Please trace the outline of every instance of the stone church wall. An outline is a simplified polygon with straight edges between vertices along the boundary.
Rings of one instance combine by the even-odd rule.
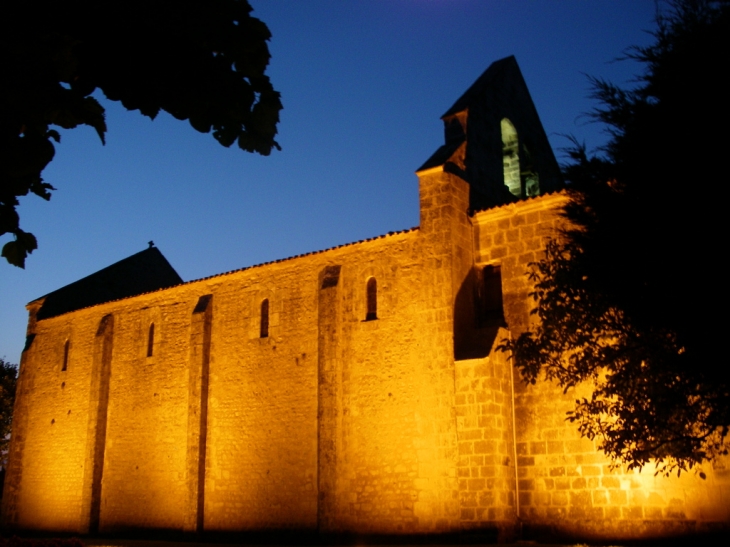
[[[614,468],[598,449],[598,442],[580,437],[576,426],[565,419],[576,399],[590,396],[590,386],[584,385],[565,393],[555,385],[545,381],[529,386],[520,381],[519,372],[514,370],[515,445],[517,462],[517,505],[514,509],[526,531],[537,534],[564,534],[597,539],[609,537],[657,537],[713,531],[730,523],[730,474],[724,460],[702,466],[707,478],[701,479],[698,472],[685,473],[681,477],[656,475],[650,465],[640,472]],[[476,262],[486,264],[495,262],[501,265],[506,320],[515,336],[529,325],[530,287],[525,273],[530,262],[540,259],[547,238],[557,236],[561,221],[555,210],[566,199],[560,193],[477,213],[474,217]],[[475,375],[473,382],[484,381],[489,375]],[[462,363],[457,361],[457,377]]]
[[[548,381],[525,387],[507,355],[495,349],[504,338],[522,333],[532,322],[528,265],[541,257],[548,237],[557,236],[564,193],[551,193],[475,212],[474,187],[482,166],[496,173],[481,196],[504,197],[499,126],[507,116],[546,162],[536,162],[542,192],[558,187],[557,167],[515,60],[509,57],[491,66],[444,118],[448,141],[419,169],[420,223],[418,228],[198,280],[144,294],[40,319],[43,297],[29,304],[28,338],[21,364],[2,511],[6,528],[84,533],[150,530],[197,532],[291,531],[368,534],[486,533],[505,539],[550,534],[603,538],[666,536],[728,527],[730,520],[730,462],[717,460],[703,481],[696,475],[669,478],[611,468],[594,442],[581,438],[564,414],[591,386],[564,393]],[[515,93],[494,90],[501,72]],[[497,148],[483,144],[488,135]]]
[[[423,193],[433,214],[433,230],[415,230],[203,280],[34,322],[33,341],[23,357],[18,425],[12,456],[14,468],[4,504],[5,523],[23,528],[84,531],[144,528],[221,531],[295,528],[328,531],[400,532],[454,529],[458,516],[453,409],[453,361],[451,320],[453,235],[469,225],[464,206],[458,214],[453,199],[466,203],[469,188],[462,182],[459,191],[437,178]],[[366,321],[366,282],[375,276],[378,286],[377,320]],[[269,301],[269,336],[261,338],[260,317],[262,300]],[[69,340],[68,368],[62,372],[64,344]],[[154,340],[150,351],[147,338],[154,322]]]
[[[581,438],[564,416],[579,393],[564,393],[549,383],[523,386],[507,355],[493,349],[501,340],[529,326],[529,285],[524,274],[559,225],[555,210],[566,198],[557,193],[466,216],[468,187],[460,178],[437,169],[421,175],[422,227],[334,249],[233,272],[43,320],[30,322],[32,340],[23,357],[3,512],[4,524],[17,528],[77,532],[136,530],[249,531],[293,529],[326,532],[387,533],[427,533],[492,530],[507,539],[518,531],[594,537],[636,537],[700,531],[728,525],[730,477],[719,461],[703,481],[694,474],[678,479],[612,469],[593,442]],[[499,266],[504,305],[504,324],[475,328],[474,271],[487,266]],[[368,320],[367,285],[370,277],[377,279],[377,318]],[[261,303],[268,300],[268,333],[262,338]],[[458,336],[454,329],[470,325],[473,332]]]
[[[537,534],[566,534],[595,539],[606,537],[669,537],[727,529],[730,518],[730,474],[721,468],[722,461],[701,466],[707,478],[703,480],[696,471],[669,476],[656,475],[653,465],[646,466],[641,472],[611,467],[610,462],[597,448],[599,442],[581,438],[575,425],[565,420],[566,412],[573,409],[574,399],[591,396],[588,385],[564,394],[561,389],[547,382],[526,386],[518,381],[515,385],[520,508],[521,518],[531,532]]]
[[[558,193],[466,216],[468,186],[456,177],[438,170],[421,174],[422,228],[213,277],[31,323],[33,337],[24,355],[3,515],[6,524],[19,528],[77,532],[141,529],[231,531],[299,529],[324,532],[413,533],[496,530],[507,538],[521,525],[527,533],[558,533],[598,537],[632,537],[708,530],[728,522],[730,480],[725,469],[706,469],[707,481],[691,474],[680,479],[617,470],[563,418],[578,393],[564,394],[552,384],[522,385],[507,356],[493,349],[499,341],[529,325],[529,286],[523,273],[559,224],[554,210],[565,198]],[[467,337],[454,336],[455,324],[474,324],[473,270],[491,265],[500,266],[506,328],[477,328]],[[368,320],[366,286],[370,277],[377,279],[377,319]],[[261,337],[261,302],[268,299],[268,336]],[[469,358],[454,358],[460,351],[471,352]],[[150,324],[155,334],[149,348]]]

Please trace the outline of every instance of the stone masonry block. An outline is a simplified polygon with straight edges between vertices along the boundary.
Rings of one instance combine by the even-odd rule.
[[[562,507],[549,507],[547,510],[547,520],[559,521],[565,519],[567,512],[566,508]]]
[[[536,261],[536,257],[534,252],[524,252],[518,256],[518,264],[527,267],[532,263]]]
[[[533,498],[532,497],[532,493],[530,492],[525,492],[521,491],[519,494],[519,500],[520,506],[528,506],[532,505]]]
[[[526,224],[526,215],[524,214],[515,214],[511,219],[511,226],[513,227],[517,227],[522,226]]]
[[[647,497],[643,490],[632,490],[628,492],[628,501],[630,505],[636,506],[645,504],[647,500],[646,499]]]
[[[531,456],[527,457],[528,456],[518,456],[517,461],[517,463],[519,467],[528,466],[534,466],[535,464],[535,458]]]
[[[550,454],[563,454],[566,452],[564,444],[562,441],[547,441],[547,452]]]
[[[473,443],[473,453],[480,454],[486,454],[490,453],[490,443],[486,441],[478,441]]]
[[[564,465],[559,467],[551,467],[549,473],[551,477],[565,476],[566,472]]]
[[[459,440],[465,441],[469,440],[482,439],[482,429],[472,429],[470,430],[463,431],[458,434]]]
[[[540,212],[538,211],[533,211],[526,214],[525,217],[526,224],[535,224],[539,222],[540,218]]]
[[[569,500],[567,492],[559,492],[557,491],[552,493],[552,505],[559,506],[567,506]]]
[[[591,497],[591,493],[587,491],[570,491],[570,503],[575,506],[590,506],[592,502]]]
[[[622,507],[622,514],[623,518],[631,520],[640,520],[644,518],[643,509],[641,506],[632,506],[630,507]]]
[[[509,254],[508,253],[507,247],[503,246],[498,246],[500,247],[494,247],[491,251],[491,259],[493,260],[497,260],[505,257]]]
[[[478,498],[478,503],[480,507],[487,507],[493,505],[495,501],[495,497],[494,492],[490,491],[484,491],[479,493]]]
[[[475,507],[478,505],[477,498],[477,492],[465,492],[461,491],[461,507]]]
[[[608,491],[610,504],[616,506],[622,506],[627,504],[627,495],[626,491],[622,490],[615,490],[613,489]]]
[[[494,466],[484,466],[480,468],[480,476],[486,478],[491,478],[496,476],[496,470]]]
[[[473,467],[476,467],[484,465],[484,456],[480,455],[471,455],[473,456],[469,456],[469,465]]]
[[[646,519],[658,520],[663,518],[663,512],[661,507],[644,507],[644,515]]]
[[[599,466],[585,465],[581,465],[581,474],[584,476],[598,476],[601,474],[601,470]]]
[[[533,479],[525,479],[523,480],[519,480],[518,483],[518,487],[520,491],[530,491],[535,490],[535,480]]]
[[[520,232],[520,239],[523,241],[529,240],[535,236],[535,230],[534,226],[528,226],[521,226],[519,230]]]
[[[480,491],[484,489],[485,487],[485,479],[470,479],[468,482],[468,487],[469,491]]]
[[[602,490],[592,490],[593,506],[600,506],[608,504],[608,497],[606,491]]]

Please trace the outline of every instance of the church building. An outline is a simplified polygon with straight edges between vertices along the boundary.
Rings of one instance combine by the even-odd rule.
[[[730,522],[730,462],[716,461],[701,478],[692,473],[669,477],[613,468],[594,442],[582,437],[564,415],[591,386],[566,393],[548,381],[525,387],[507,354],[495,349],[501,340],[520,334],[530,323],[528,264],[541,258],[546,242],[560,226],[558,211],[565,202],[560,171],[514,56],[493,63],[443,116],[445,142],[419,169],[420,224],[412,229],[184,283],[155,246],[29,303],[29,323],[21,364],[2,510],[2,524],[9,529],[77,533],[118,533],[138,530],[219,533],[282,532],[371,535],[481,533],[504,539],[552,534],[598,539],[662,537],[727,529]]]

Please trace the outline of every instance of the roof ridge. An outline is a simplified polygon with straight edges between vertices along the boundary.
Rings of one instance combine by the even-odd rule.
[[[203,277],[194,279],[173,285],[121,298],[113,299],[62,313],[51,317],[57,317],[85,309],[89,309],[100,305],[107,304],[154,293],[177,287],[211,279],[266,266],[317,254],[324,253],[333,250],[351,246],[397,235],[418,231],[421,226],[416,226],[411,228],[395,231],[390,231],[385,234],[380,235],[330,247],[323,249],[300,254],[280,259],[264,262]],[[33,302],[45,297],[41,297],[30,302]]]

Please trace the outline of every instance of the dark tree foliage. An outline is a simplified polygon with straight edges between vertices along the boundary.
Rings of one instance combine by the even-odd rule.
[[[571,200],[562,212],[570,227],[548,245],[545,257],[531,267],[537,321],[533,330],[502,346],[511,349],[525,381],[535,383],[541,372],[567,389],[587,380],[595,386],[591,397],[576,401],[575,410],[568,416],[586,437],[599,439],[603,451],[618,463],[640,468],[653,460],[661,472],[680,471],[727,452],[725,443],[730,423],[730,388],[726,379],[728,360],[723,318],[728,308],[722,273],[726,250],[724,218],[728,210],[724,189],[729,181],[727,164],[730,121],[730,1],[678,0],[660,4],[652,46],[628,49],[628,56],[643,63],[645,70],[633,89],[623,89],[602,80],[593,79],[594,96],[600,105],[591,115],[607,126],[611,139],[601,155],[588,155],[583,145],[570,149],[571,163],[564,168]]]
[[[14,401],[15,401],[16,383],[18,370],[16,365],[10,364],[0,357],[0,467],[4,468],[6,464],[8,446],[11,429]]]
[[[226,147],[236,142],[242,150],[268,155],[273,147],[280,148],[274,139],[281,106],[279,93],[274,90],[265,72],[270,57],[266,41],[271,37],[267,25],[250,15],[252,9],[246,0],[111,0],[106,2],[74,0],[24,0],[13,4],[0,19],[0,55],[3,78],[0,102],[0,235],[11,233],[15,238],[4,246],[1,254],[12,264],[23,267],[26,256],[37,247],[36,238],[19,227],[18,197],[32,193],[48,200],[54,188],[40,176],[55,154],[54,143],[61,139],[57,128],[69,129],[82,125],[93,126],[103,143],[106,130],[104,109],[91,94],[98,88],[111,100],[120,101],[127,110],[138,110],[153,120],[161,109],[203,132],[212,132],[215,139]]]

